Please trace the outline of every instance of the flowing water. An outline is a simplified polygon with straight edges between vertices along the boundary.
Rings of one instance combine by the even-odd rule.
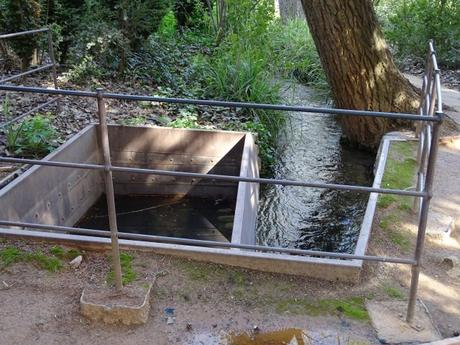
[[[258,218],[257,237],[258,244],[265,245],[350,253],[354,250],[369,195],[365,193],[361,193],[299,187],[286,187],[271,185],[262,185],[261,190]],[[350,149],[341,145],[340,140],[342,133],[338,122],[334,116],[321,114],[310,115],[301,113],[289,112],[286,116],[286,122],[279,139],[279,158],[274,168],[274,177],[299,180],[371,186],[372,180],[372,167],[375,160],[373,155]],[[309,88],[296,84],[285,89],[285,96],[294,104],[309,106],[328,106],[325,102],[311,102],[314,96]]]

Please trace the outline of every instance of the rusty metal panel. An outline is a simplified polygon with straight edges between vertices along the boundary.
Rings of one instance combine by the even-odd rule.
[[[189,129],[181,129],[158,127],[143,127],[117,126],[109,126],[109,137],[111,149],[111,158],[114,165],[145,168],[203,173],[211,173],[238,176],[241,168],[241,160],[245,133],[225,131],[216,131]],[[201,181],[200,179],[121,173],[114,172],[114,179],[116,194],[187,194],[191,196],[216,197],[225,197],[236,198],[238,184],[220,181]]]
[[[102,194],[100,172],[96,171],[40,166],[34,166],[0,191],[0,217],[4,219],[30,221],[47,224],[73,225]],[[59,148],[43,159],[71,162],[100,163],[94,126],[88,126]]]

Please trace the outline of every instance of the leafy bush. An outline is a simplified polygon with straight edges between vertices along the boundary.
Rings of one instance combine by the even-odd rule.
[[[307,25],[305,21],[297,19],[289,21],[285,24],[276,21],[270,27],[268,43],[273,56],[272,63],[273,68],[281,72],[284,77],[293,78],[304,84],[314,86],[315,88],[323,90],[328,88],[327,83],[315,45]]]
[[[382,1],[378,8],[383,21],[386,35],[390,41],[396,46],[397,54],[403,57],[408,56],[416,57],[425,60],[427,49],[427,43],[429,39],[434,39],[438,56],[439,62],[447,67],[456,68],[460,67],[460,2],[457,0],[407,0],[403,1],[393,0]]]
[[[2,2],[0,9],[0,30],[6,32],[15,32],[29,30],[38,28],[40,21],[40,11],[41,9],[39,1],[35,0],[6,0]],[[33,53],[38,46],[38,42],[27,36],[11,38],[8,42],[18,56],[20,57],[23,71],[28,68],[31,62]]]
[[[40,115],[35,116],[35,117],[24,120],[19,124],[12,125],[7,128],[6,136],[7,140],[7,149],[16,155],[38,157],[46,154],[52,151],[57,145],[57,134],[55,130],[52,126],[50,118]]]

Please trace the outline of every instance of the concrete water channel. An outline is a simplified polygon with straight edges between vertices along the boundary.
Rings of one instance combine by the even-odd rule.
[[[256,228],[259,200],[259,187],[257,183],[241,183],[226,181],[202,180],[197,178],[147,175],[134,173],[115,172],[113,176],[116,198],[118,224],[121,232],[253,245],[261,241],[261,229],[270,225],[285,237],[297,229],[286,218],[277,217],[285,227],[277,227],[269,222],[273,210],[267,210],[267,200],[277,201],[266,192],[259,214],[259,228]],[[253,136],[248,133],[224,131],[118,126],[108,126],[112,163],[117,166],[258,178],[259,172],[257,150]],[[34,166],[0,191],[0,218],[25,222],[90,229],[109,230],[103,175],[102,171],[60,168],[47,166]],[[334,280],[338,279],[351,281],[358,278],[362,260],[344,260],[232,249],[149,242],[125,239],[120,244],[131,247],[149,247],[157,252],[269,271],[307,275]],[[333,232],[337,234],[328,241],[330,245],[311,245],[306,248],[348,252],[364,255],[370,229],[368,224],[361,226],[368,196],[351,198],[345,206],[345,213],[324,214],[328,217],[336,216],[350,221],[340,222],[341,226],[324,227],[317,230],[326,232],[326,238]],[[91,124],[43,160],[97,164],[102,162],[97,126]],[[318,114],[320,121],[312,120],[313,132],[319,132],[319,127],[335,134],[325,147],[325,165],[308,167],[309,157],[300,156],[290,167],[301,166],[300,172],[311,178],[323,170],[331,170],[331,159],[336,162],[332,168],[338,170],[345,165],[338,163],[343,160],[338,141],[340,132],[334,118]],[[329,198],[323,199],[324,192],[305,188],[269,186],[290,192],[285,197],[304,204],[303,209],[296,209],[286,200],[283,212],[301,212],[307,224],[312,212],[323,207],[323,203],[334,201]],[[90,245],[109,243],[107,238],[81,235],[71,231],[65,233],[16,230],[16,235],[39,236],[60,241],[76,241],[82,244]],[[342,179],[338,180],[322,179],[326,182],[362,182]],[[299,247],[290,243],[266,243],[290,247]],[[346,238],[346,250],[342,250],[342,241],[337,238]],[[299,191],[303,197],[309,197],[310,201],[297,198]],[[357,195],[349,192],[337,192],[333,198],[340,194]],[[304,136],[310,139],[316,135],[306,132]],[[371,217],[374,205],[368,206]],[[287,178],[302,178],[298,176],[279,176]],[[340,170],[331,173],[340,175]]]

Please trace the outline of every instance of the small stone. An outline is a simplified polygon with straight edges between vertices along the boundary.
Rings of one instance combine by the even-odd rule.
[[[175,318],[173,317],[168,317],[167,320],[167,324],[169,325],[174,324],[175,320]]]
[[[186,325],[186,329],[187,331],[191,331],[192,329],[192,324],[188,323]]]
[[[450,257],[445,257],[441,263],[447,267],[447,269],[452,269],[460,264],[460,260],[458,257],[454,256],[448,256]]]
[[[256,335],[257,334],[260,332],[260,329],[258,325],[254,325],[253,327],[253,331]]]
[[[80,255],[76,257],[69,263],[71,267],[75,269],[79,267],[81,265],[82,261],[82,255]]]
[[[213,329],[214,328],[217,328],[217,324],[212,324]]]

